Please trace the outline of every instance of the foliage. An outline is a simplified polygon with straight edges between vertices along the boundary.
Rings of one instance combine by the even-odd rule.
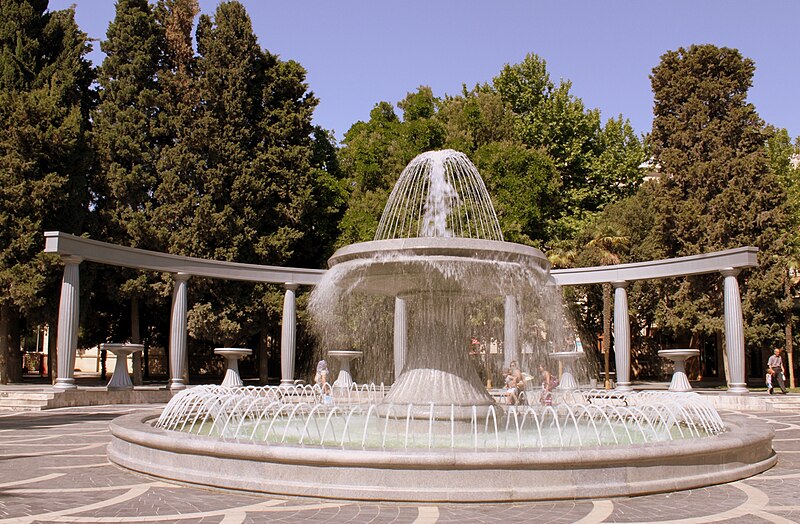
[[[389,192],[405,165],[418,153],[444,147],[465,151],[477,166],[488,186],[503,230],[509,240],[538,246],[547,249],[574,238],[580,228],[605,206],[633,193],[641,182],[640,164],[645,160],[644,146],[634,133],[629,123],[620,117],[601,126],[599,110],[586,110],[581,100],[570,94],[571,83],[562,81],[557,87],[550,79],[544,61],[530,54],[522,63],[505,67],[491,84],[478,85],[469,91],[465,86],[459,95],[436,98],[429,87],[423,86],[396,104],[403,111],[402,120],[387,101],[376,104],[368,122],[357,122],[346,134],[341,154],[343,170],[347,176],[350,190],[348,208],[341,223],[339,245],[372,239]]]
[[[3,123],[0,133],[0,303],[3,307],[2,324],[5,333],[18,333],[18,319],[20,314],[31,318],[43,316],[48,304],[52,310],[59,274],[53,260],[42,253],[43,231],[55,229],[75,233],[80,231],[87,212],[86,176],[91,155],[87,145],[88,113],[94,98],[90,89],[94,74],[84,56],[92,49],[86,36],[74,21],[74,9],[47,12],[47,1],[8,0],[0,3],[0,17],[4,21],[0,29],[0,119]],[[0,364],[0,382],[8,379],[5,367]],[[10,341],[4,339],[0,344],[5,354],[5,345]],[[9,342],[19,348],[18,339]]]
[[[655,116],[652,138],[653,154],[665,174],[662,189],[655,202],[656,218],[654,233],[668,256],[685,256],[752,244],[760,249],[760,267],[743,278],[743,305],[746,322],[746,338],[752,348],[775,344],[781,332],[780,300],[783,294],[782,275],[790,249],[786,195],[775,174],[770,169],[764,145],[769,135],[753,106],[745,100],[756,66],[736,50],[703,45],[666,53],[651,76],[655,98]],[[717,276],[686,278],[670,296],[660,315],[663,326],[707,334],[721,329],[721,279]]]

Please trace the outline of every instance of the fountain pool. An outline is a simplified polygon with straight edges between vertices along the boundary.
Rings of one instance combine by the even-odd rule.
[[[312,387],[238,388],[202,385],[176,394],[161,414],[135,414],[113,421],[109,458],[117,464],[157,476],[213,486],[282,494],[337,498],[409,501],[505,501],[630,495],[691,488],[740,479],[764,470],[775,464],[771,430],[733,418],[724,419],[698,395],[661,392],[626,393],[570,388],[555,391],[552,405],[539,405],[533,391],[526,406],[498,405],[469,360],[470,322],[480,304],[497,298],[515,306],[519,326],[542,326],[537,335],[523,344],[537,350],[528,360],[546,360],[558,344],[569,338],[558,288],[552,284],[546,257],[533,247],[505,242],[483,180],[464,154],[448,150],[422,153],[404,169],[386,205],[375,240],[343,247],[329,261],[330,269],[313,292],[310,307],[322,347],[357,347],[350,338],[354,330],[371,330],[377,319],[368,307],[360,318],[348,301],[354,296],[375,296],[404,301],[408,310],[407,351],[400,375],[391,387],[316,388]]]

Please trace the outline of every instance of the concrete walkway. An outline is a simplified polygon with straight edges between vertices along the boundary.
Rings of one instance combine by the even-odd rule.
[[[67,522],[161,522],[229,524],[251,522],[367,522],[430,523],[503,522],[569,523],[634,522],[689,524],[714,522],[737,523],[800,523],[800,413],[762,412],[742,413],[776,429],[774,447],[780,457],[777,466],[761,475],[730,484],[694,490],[632,498],[504,504],[449,504],[369,503],[283,497],[219,491],[175,484],[138,475],[109,463],[104,450],[109,440],[108,422],[115,417],[141,409],[152,409],[153,405],[118,405],[55,409],[40,412],[0,413],[0,523]]]

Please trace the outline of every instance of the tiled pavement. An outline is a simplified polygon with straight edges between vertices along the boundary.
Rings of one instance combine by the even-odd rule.
[[[393,522],[448,523],[493,522],[515,524],[524,522],[547,523],[653,522],[682,524],[715,522],[730,523],[800,523],[800,413],[746,413],[777,430],[774,447],[779,456],[778,465],[761,475],[730,484],[694,490],[630,498],[503,504],[429,504],[350,502],[227,492],[174,484],[132,473],[107,462],[105,448],[110,438],[108,422],[115,417],[147,406],[102,406],[7,414],[0,414],[0,523],[78,522],[84,523],[133,522],[163,522],[225,524],[257,522]]]

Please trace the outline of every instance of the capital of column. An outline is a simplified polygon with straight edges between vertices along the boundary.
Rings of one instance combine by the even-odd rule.
[[[64,264],[80,264],[84,259],[83,257],[76,255],[65,255],[61,257],[61,259]]]
[[[615,282],[611,282],[611,284],[615,289],[620,288],[625,289],[629,286],[630,282],[628,281],[613,281]]]
[[[190,273],[182,272],[178,272],[174,274],[174,277],[176,282],[184,282],[188,281],[191,277],[192,276]]]
[[[299,288],[299,284],[290,282],[286,282],[288,283],[284,283],[284,289],[288,290],[295,291]]]
[[[720,270],[720,273],[725,277],[735,277],[739,275],[741,271],[741,268],[725,268]]]

